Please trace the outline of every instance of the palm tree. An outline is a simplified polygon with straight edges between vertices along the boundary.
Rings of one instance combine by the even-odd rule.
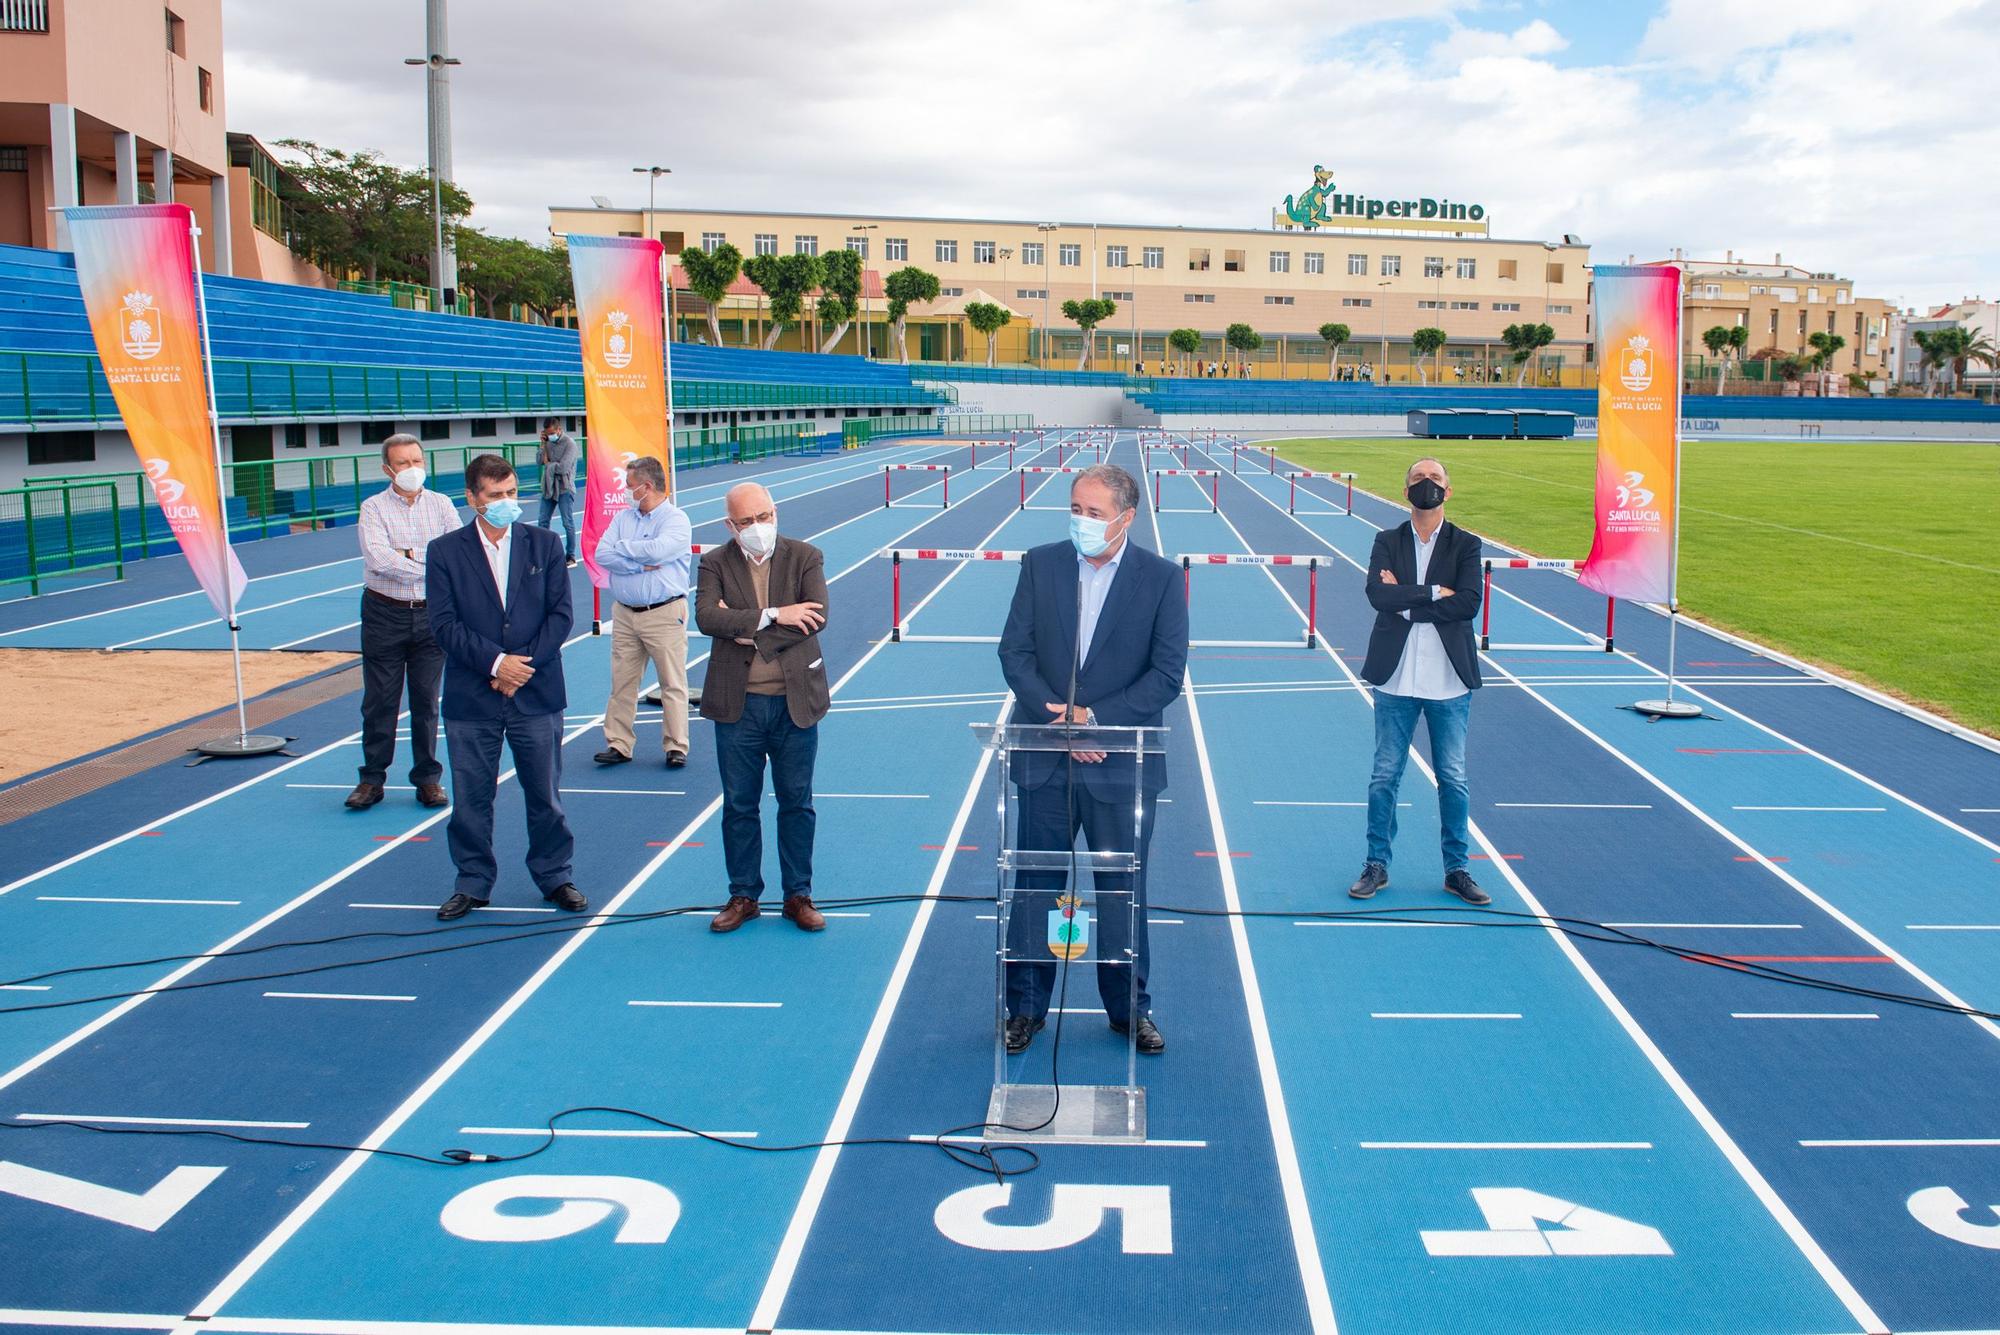
[[[2000,350],[1985,333],[1970,333],[1960,356],[1960,365],[1969,362],[1980,362],[1986,365],[1990,372],[2000,372]],[[1994,380],[2000,379],[2000,375],[1989,375],[1989,404],[1995,401]]]
[[[1717,395],[1723,394],[1723,378],[1726,370],[1725,351],[1731,344],[1732,331],[1729,327],[1718,325],[1708,328],[1702,335],[1702,342],[1710,354],[1717,361],[1718,381]]]

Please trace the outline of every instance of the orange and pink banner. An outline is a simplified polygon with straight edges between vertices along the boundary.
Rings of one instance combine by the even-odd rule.
[[[583,558],[594,586],[606,587],[609,577],[595,562],[596,544],[615,514],[627,506],[625,468],[637,458],[660,459],[672,491],[673,475],[663,325],[661,270],[663,246],[657,239],[569,235],[567,241],[579,323],[587,420],[587,455],[584,473]]]
[[[81,293],[103,369],[131,441],[164,515],[200,585],[220,615],[229,618],[246,582],[242,567],[228,544],[204,362],[200,305],[196,285],[193,214],[185,204],[80,207],[64,209]]]
[[[1681,370],[1680,269],[1670,266],[1600,266],[1593,271],[1599,370],[1594,540],[1580,577],[1583,585],[1616,598],[1671,603],[1675,596]]]

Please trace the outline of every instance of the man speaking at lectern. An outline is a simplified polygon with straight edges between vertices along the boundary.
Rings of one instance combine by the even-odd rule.
[[[1026,552],[998,652],[1014,701],[1013,722],[1121,727],[1162,727],[1164,709],[1181,693],[1188,651],[1188,615],[1179,566],[1129,541],[1140,495],[1137,481],[1121,467],[1101,464],[1081,470],[1072,487],[1069,541],[1039,546]],[[1135,757],[1088,752],[1020,752],[1014,758],[1011,778],[1019,787],[1017,847],[1044,850],[1070,848],[1079,830],[1092,851],[1133,851]],[[1136,1026],[1137,1047],[1148,1054],[1164,1051],[1165,1041],[1150,1014],[1145,868],[1158,795],[1167,785],[1162,756],[1146,762],[1138,852],[1141,869],[1135,888],[1130,873],[1096,873],[1100,904],[1094,949],[1100,961],[1125,959],[1128,891],[1136,895],[1136,939],[1129,943],[1138,990],[1134,1015],[1125,967],[1099,962],[1096,979],[1111,1029],[1123,1035]],[[1044,1025],[1058,968],[1046,944],[1046,920],[1067,877],[1059,871],[1018,873],[1019,894],[1010,924],[1005,1041],[1009,1052],[1022,1052]]]

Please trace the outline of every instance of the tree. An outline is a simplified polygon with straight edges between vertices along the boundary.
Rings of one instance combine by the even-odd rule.
[[[1200,349],[1202,339],[1199,331],[1192,328],[1180,328],[1171,331],[1167,337],[1168,345],[1176,352],[1180,353],[1184,371],[1188,360]]]
[[[1317,332],[1328,348],[1330,353],[1329,380],[1337,378],[1337,364],[1341,346],[1351,339],[1352,332],[1349,326],[1343,323],[1331,322],[1320,325]]]
[[[1825,369],[1838,351],[1846,345],[1844,336],[1822,332],[1814,332],[1808,336],[1807,343],[1814,349],[1807,359],[1813,370],[1820,371]]]
[[[718,307],[741,272],[743,261],[741,251],[726,241],[717,245],[713,251],[705,251],[699,247],[688,247],[681,252],[680,264],[687,277],[689,289],[707,305],[707,321],[712,345],[721,346]]]
[[[566,249],[559,241],[542,247],[519,239],[494,237],[471,227],[460,227],[456,233],[461,285],[490,319],[503,316],[502,308],[524,307],[537,313],[544,322],[552,322],[556,310],[572,304],[571,280]]]
[[[771,320],[763,345],[764,351],[772,348],[786,327],[798,323],[807,296],[821,284],[825,272],[818,256],[794,254],[781,256],[754,256],[743,264],[743,273],[768,297]]]
[[[1094,348],[1094,328],[1117,312],[1116,302],[1102,298],[1089,298],[1081,301],[1067,299],[1061,306],[1062,315],[1077,325],[1083,335],[1083,344],[1076,370],[1081,372],[1089,364]]]
[[[1517,387],[1524,385],[1528,361],[1541,349],[1553,341],[1555,331],[1547,324],[1527,323],[1509,324],[1502,332],[1502,340],[1510,352],[1510,359],[1517,370]]]
[[[1414,330],[1412,337],[1413,356],[1418,362],[1418,367],[1423,383],[1428,384],[1428,374],[1422,362],[1440,352],[1447,342],[1447,335],[1442,329],[1435,327],[1425,327]]]
[[[2000,350],[1984,333],[1969,336],[1961,358],[1966,362],[1977,361],[1986,365],[1990,372],[2000,372]],[[1989,375],[1989,403],[1994,402],[1996,398],[1996,387],[1993,383],[2000,375]]]
[[[906,318],[911,303],[935,301],[939,296],[940,284],[936,275],[913,266],[906,266],[887,275],[883,288],[888,299],[887,312],[893,324],[901,363],[907,365]]]
[[[853,250],[844,248],[830,252],[821,258],[822,268],[821,290],[816,302],[816,310],[822,321],[836,326],[818,350],[823,353],[831,353],[849,329],[857,312],[863,272],[861,257]]]
[[[1264,341],[1261,335],[1250,325],[1241,322],[1229,325],[1225,331],[1225,344],[1237,352],[1237,364],[1240,368],[1243,362],[1243,354],[1260,348]]]
[[[1005,307],[994,303],[972,302],[965,307],[965,314],[973,329],[983,334],[987,341],[987,352],[986,365],[990,367],[994,365],[998,331],[1012,322],[1012,312]]]
[[[1725,353],[1731,344],[1733,330],[1728,326],[1714,325],[1703,332],[1701,340],[1711,356],[1717,359],[1718,382],[1717,395],[1723,394],[1723,380],[1726,368]]]
[[[358,273],[371,282],[387,280],[436,283],[431,271],[435,239],[430,175],[385,162],[374,152],[349,153],[304,140],[285,139],[279,145],[303,157],[280,176],[281,197],[291,210],[292,247],[339,279]],[[440,190],[445,227],[454,232],[472,209],[472,199],[455,185],[446,181]]]
[[[1956,393],[1957,377],[1962,361],[1968,357],[1973,341],[1968,331],[1958,326],[1947,326],[1933,330],[1917,330],[1912,333],[1913,340],[1923,354],[1921,365],[1928,371],[1950,369],[1947,393]],[[1930,377],[1926,377],[1926,397],[1931,396]]]

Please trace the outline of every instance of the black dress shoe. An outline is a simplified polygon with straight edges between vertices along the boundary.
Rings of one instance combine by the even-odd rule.
[[[482,908],[487,906],[488,900],[474,898],[463,893],[455,893],[438,909],[436,915],[439,920],[448,921],[463,917],[473,908]]]
[[[552,891],[545,891],[542,897],[564,911],[573,912],[581,912],[589,907],[589,902],[573,883],[564,883]]]
[[[1480,906],[1491,904],[1491,897],[1477,884],[1466,870],[1461,868],[1447,873],[1444,885],[1445,890],[1459,898],[1469,905]]]
[[[343,803],[349,810],[364,810],[369,808],[383,800],[384,792],[383,784],[358,783]]]
[[[1041,1018],[1031,1018],[1024,1016],[1014,1016],[1007,1020],[1004,1031],[1006,1051],[1010,1054],[1022,1053],[1030,1046],[1033,1036],[1045,1026],[1045,1020]]]
[[[1361,873],[1349,888],[1349,896],[1356,899],[1371,899],[1379,890],[1389,886],[1389,877],[1387,868],[1381,863],[1370,861],[1365,863]]]
[[[601,766],[609,766],[627,763],[632,757],[614,748],[609,747],[593,756],[594,762]]]
[[[684,752],[676,751],[671,751],[666,754],[665,763],[668,769],[680,769],[686,765],[687,757]]]
[[[443,786],[437,782],[421,783],[416,786],[417,801],[426,808],[442,808],[450,805],[450,798]]]
[[[1138,1022],[1137,1030],[1136,1047],[1139,1052],[1155,1055],[1164,1051],[1166,1044],[1163,1036],[1150,1016],[1142,1016]],[[1122,1036],[1127,1033],[1127,1026],[1114,1021],[1110,1025],[1113,1032]]]

